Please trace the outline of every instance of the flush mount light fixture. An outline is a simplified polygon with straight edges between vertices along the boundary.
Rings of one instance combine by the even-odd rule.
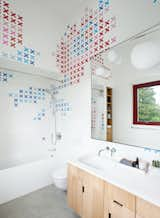
[[[118,53],[114,50],[113,49],[111,50],[107,53],[107,58],[110,63],[117,64],[121,64],[122,60]]]
[[[138,69],[149,69],[154,67],[160,64],[160,44],[157,42],[149,41],[147,41],[136,45],[132,50],[131,55],[131,62],[134,67]]]

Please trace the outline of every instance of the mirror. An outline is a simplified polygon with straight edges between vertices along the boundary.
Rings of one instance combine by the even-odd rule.
[[[91,63],[92,81],[92,85],[91,122],[91,135],[93,139],[116,142],[118,143],[143,147],[149,147],[155,149],[160,149],[160,71],[160,28],[156,27],[133,37],[125,42],[119,44],[107,51],[94,58]]]

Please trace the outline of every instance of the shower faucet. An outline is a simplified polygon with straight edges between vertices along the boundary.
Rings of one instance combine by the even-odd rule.
[[[62,138],[62,134],[59,132],[60,133],[56,133],[56,138],[57,140],[61,140]]]

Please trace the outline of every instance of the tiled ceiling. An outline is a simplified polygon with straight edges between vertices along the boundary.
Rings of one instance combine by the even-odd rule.
[[[66,24],[67,23],[72,22],[72,21],[76,16],[78,12],[79,15],[79,11],[83,8],[83,3],[87,1],[88,0],[45,0],[45,3],[52,11],[60,21]]]

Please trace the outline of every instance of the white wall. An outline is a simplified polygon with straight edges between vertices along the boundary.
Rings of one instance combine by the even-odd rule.
[[[7,82],[0,80],[0,99],[1,103],[0,112],[0,124],[1,122],[0,131],[0,204],[8,201],[53,183],[51,177],[53,166],[53,161],[51,158],[52,153],[47,150],[54,147],[51,143],[51,133],[54,133],[54,122],[52,114],[51,97],[48,93],[41,91],[39,96],[38,89],[50,89],[55,82],[51,80],[42,77],[31,75],[27,75],[20,73],[4,71],[2,69],[0,78],[2,78],[2,72],[13,75]],[[34,94],[25,93],[25,90],[29,91],[29,87],[32,87]],[[14,106],[14,98],[18,99],[18,106]],[[19,90],[23,90],[22,98],[19,97],[20,93]],[[32,102],[35,95],[37,103]],[[27,102],[25,102],[24,94],[27,95]],[[31,103],[28,96],[32,96]],[[24,102],[20,102],[21,99]],[[44,113],[44,116],[41,114]]]
[[[41,156],[46,153],[51,145],[51,133],[54,132],[54,128],[51,102],[51,96],[44,90],[52,88],[50,87],[56,83],[51,80],[38,76],[27,75],[20,73],[5,71],[1,70],[0,81],[0,99],[1,103],[0,112],[0,123],[4,123],[0,127],[0,131],[1,135],[0,140],[0,162],[2,166],[0,166],[1,170],[13,165],[21,164],[22,161],[26,162],[30,160],[35,160]],[[7,81],[2,81],[6,78],[4,74],[8,76],[13,76],[7,79]]]
[[[106,98],[105,91],[106,89],[102,87],[98,89],[99,88],[93,88],[92,86],[92,104],[91,109],[92,107],[92,125],[91,134],[92,138],[103,140],[106,140],[106,118],[105,114],[106,108],[106,104],[105,100]]]
[[[95,141],[90,139],[91,134],[90,129],[91,124],[90,119],[91,116],[90,111],[91,111],[90,104],[91,99],[90,86],[90,71],[88,64],[85,71],[85,75],[79,84],[68,87],[63,90],[60,90],[60,96],[64,96],[72,105],[72,111],[66,118],[61,120],[61,125],[60,129],[62,133],[63,139],[58,146],[57,154],[57,158],[61,163],[61,159],[64,162],[64,159],[71,158],[80,154],[88,150],[94,149],[94,145],[98,146],[104,144],[100,141]],[[133,35],[138,33],[160,21],[160,16],[159,11],[160,7],[158,3],[158,5],[153,5],[151,0],[145,1],[141,1],[137,0],[135,1],[129,0],[121,1],[111,0],[111,14],[116,16],[117,20],[117,26],[114,31],[117,38],[117,43]],[[94,5],[95,8],[95,1],[88,1],[84,4],[89,6]],[[67,158],[62,158],[62,155]],[[79,17],[76,18],[79,20]]]
[[[139,70],[132,66],[130,58],[131,53],[133,46],[137,43],[143,42],[143,41],[147,40],[147,37],[138,41],[126,43],[115,50],[118,52],[122,59],[122,63],[119,65],[112,65],[113,83],[114,83],[113,92],[113,140],[119,142],[134,145],[140,146],[144,146],[149,148],[153,148],[160,149],[159,137],[160,131],[160,127],[133,125],[133,85],[148,82],[160,80],[159,67],[155,67],[151,69],[145,70]],[[159,32],[148,36],[149,39],[156,40],[159,36]]]
[[[92,97],[91,95],[92,100],[95,100],[95,103],[91,106],[93,111],[95,111],[96,115],[93,113],[91,117],[91,122],[95,123],[91,131],[92,131],[91,136],[94,139],[98,140],[102,140],[106,141],[107,127],[106,118],[107,120],[107,115],[106,110],[107,112],[106,99],[106,87],[112,87],[112,79],[109,74],[109,77],[104,79],[104,77],[93,75],[94,73],[93,71],[91,76],[92,82]],[[100,92],[100,90],[102,90],[105,92]],[[105,71],[105,69],[100,69]],[[103,115],[103,120],[102,117],[102,113]],[[107,71],[106,73],[108,73]],[[102,125],[103,123],[103,127]],[[92,64],[91,65],[92,67]],[[98,66],[97,67],[98,69]]]
[[[60,91],[59,98],[64,98],[72,105],[72,110],[65,116],[59,116],[59,131],[62,132],[62,140],[57,145],[57,150],[54,161],[53,168],[56,168],[64,163],[71,158],[76,157],[85,152],[90,151],[98,147],[105,146],[106,142],[91,140],[91,131],[90,127],[91,122],[90,118],[91,116],[90,112],[91,110],[90,103],[91,97],[90,74],[90,70],[88,66],[86,66],[85,76],[84,76],[79,85],[74,85]],[[41,56],[40,63],[38,65],[44,68],[51,69],[55,69],[55,60],[51,57],[52,45],[55,49],[55,39],[53,36],[56,31],[58,35],[60,31],[59,26],[54,23],[54,18],[53,14],[47,13],[48,8],[45,8],[45,3],[38,3],[38,13],[34,14],[37,9],[37,4],[30,0],[25,2],[20,0],[17,0],[17,4],[16,6],[17,10],[24,13],[26,25],[25,32],[25,43],[30,47],[34,46],[38,50],[41,52]],[[118,0],[120,1],[112,0],[111,3],[111,14],[115,15],[117,19],[117,26],[115,34],[117,37],[117,42],[121,41],[138,32],[156,23],[160,20],[159,8],[159,4],[153,5],[151,0]],[[33,174],[36,176],[39,172],[40,165],[32,164],[31,168],[23,166],[19,171],[14,170],[9,172],[9,176],[5,172],[1,172],[1,176],[4,185],[0,186],[0,196],[4,196],[1,202],[4,202],[46,185],[51,183],[50,177],[41,171],[39,176],[42,178],[43,182],[35,181]],[[98,4],[96,0],[90,0],[83,4],[88,4],[91,8]],[[21,187],[18,181],[22,170],[24,173],[22,182],[23,186]],[[51,165],[46,163],[42,163],[42,166],[47,166],[46,171],[49,173]],[[73,19],[79,21],[80,17],[79,15]],[[13,177],[15,179],[14,188],[12,184]],[[43,16],[43,8],[47,9]],[[9,48],[5,48],[6,52],[11,50]],[[28,178],[32,179],[27,183]],[[11,181],[8,180],[12,177]],[[17,183],[17,189],[15,187]]]
[[[6,170],[0,170],[0,203],[3,203],[38,189],[52,183],[51,175],[53,166],[53,163],[50,159],[50,154],[48,154],[48,149],[51,145],[51,126],[53,122],[49,105],[50,98],[47,94],[47,98],[37,104],[22,104],[17,108],[14,107],[13,99],[9,97],[9,93],[16,92],[21,88],[26,88],[27,89],[31,86],[37,88],[40,86],[46,88],[50,88],[50,84],[54,84],[52,81],[37,77],[31,76],[27,76],[13,72],[16,78],[9,80],[9,83],[0,83],[0,97],[2,105],[0,110],[1,112],[0,121],[1,119],[0,138],[0,168],[3,169],[10,167],[14,167]],[[2,26],[0,28],[0,57],[4,57],[4,53],[10,60],[12,56],[16,57],[17,53],[17,50],[23,50],[25,47],[34,49],[38,53],[40,52],[35,61],[35,66],[51,70],[52,72],[56,70],[55,58],[52,56],[52,52],[56,50],[56,43],[61,36],[64,25],[64,19],[58,19],[59,13],[58,9],[56,13],[52,11],[54,4],[49,1],[35,1],[7,0],[10,4],[10,10],[23,17],[24,22],[23,31],[23,45],[13,48],[2,45]],[[44,105],[47,107],[48,118],[46,117],[41,121],[37,121],[33,120],[34,117]],[[0,22],[2,23],[2,12],[0,18]],[[26,164],[31,161],[33,163]],[[44,137],[45,141],[41,139]]]
[[[86,74],[82,79],[81,83],[77,84],[79,85],[74,85],[66,89],[62,89],[59,94],[60,97],[64,98],[71,103],[72,110],[69,112],[67,116],[63,117],[59,117],[59,123],[58,121],[59,128],[62,133],[62,139],[57,147],[57,152],[59,153],[58,157],[60,157],[60,161],[66,160],[66,158],[70,158],[72,157],[79,156],[79,154],[85,152],[87,149],[91,134],[90,124],[91,118],[91,86],[90,71],[90,67],[89,63],[86,67]]]

